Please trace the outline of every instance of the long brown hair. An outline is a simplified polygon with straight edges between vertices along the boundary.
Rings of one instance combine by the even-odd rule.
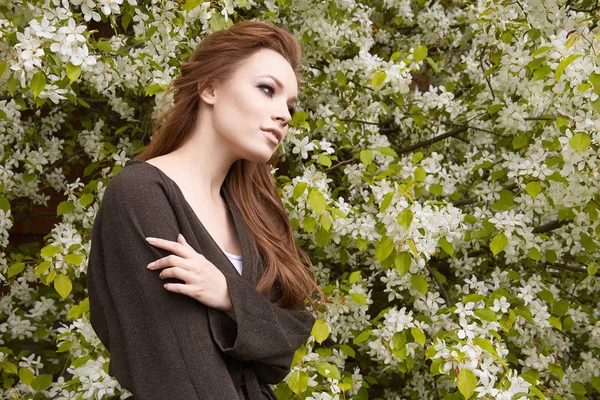
[[[241,21],[224,30],[214,32],[202,39],[189,58],[181,66],[181,74],[172,81],[169,92],[173,93],[173,105],[160,115],[153,127],[153,137],[147,148],[134,158],[144,161],[174,151],[186,142],[195,123],[200,100],[199,94],[215,80],[225,82],[233,76],[237,68],[251,55],[264,48],[273,50],[285,57],[295,72],[299,87],[303,80],[299,73],[302,55],[301,45],[295,37],[285,30],[269,23],[257,21]],[[242,159],[234,161],[223,183],[238,207],[246,225],[253,236],[265,266],[264,274],[256,288],[265,296],[275,284],[278,292],[277,304],[284,308],[302,309],[305,299],[309,299],[312,308],[316,309],[312,296],[316,290],[319,297],[318,303],[322,304],[324,295],[317,282],[314,267],[306,253],[295,243],[294,234],[282,201],[277,192],[276,183],[268,170],[273,158],[267,163],[257,163]]]

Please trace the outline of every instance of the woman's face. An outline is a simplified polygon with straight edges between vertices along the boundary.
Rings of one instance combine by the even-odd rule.
[[[216,135],[228,143],[235,157],[256,162],[267,162],[272,156],[278,146],[287,134],[289,124],[296,104],[297,88],[296,76],[291,66],[285,58],[275,51],[268,49],[261,49],[248,58],[237,70],[234,76],[227,82],[217,82],[211,90],[203,92],[202,100],[212,105],[212,124]],[[277,130],[278,142],[273,141],[272,134],[264,131],[270,129]]]

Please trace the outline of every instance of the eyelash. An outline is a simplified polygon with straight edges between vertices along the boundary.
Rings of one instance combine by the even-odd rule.
[[[267,87],[265,88],[269,88],[274,94],[274,89],[269,85],[268,85],[262,84],[264,85],[259,85],[260,88]],[[288,109],[292,117],[294,117],[293,116],[295,112],[295,108],[288,107]],[[266,95],[266,92],[265,93]]]

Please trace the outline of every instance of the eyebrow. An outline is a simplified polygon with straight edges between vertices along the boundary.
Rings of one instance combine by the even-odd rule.
[[[279,86],[282,88],[284,87],[282,83],[275,77],[274,76],[269,74],[264,74],[266,75],[260,75],[260,77],[269,77],[273,79],[278,85]],[[295,105],[297,102],[297,97],[293,97],[289,99],[294,102]]]

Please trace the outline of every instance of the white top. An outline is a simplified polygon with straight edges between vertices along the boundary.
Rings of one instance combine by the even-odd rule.
[[[242,256],[240,255],[235,255],[227,252],[223,250],[223,251],[238,271],[241,276],[242,273]]]

